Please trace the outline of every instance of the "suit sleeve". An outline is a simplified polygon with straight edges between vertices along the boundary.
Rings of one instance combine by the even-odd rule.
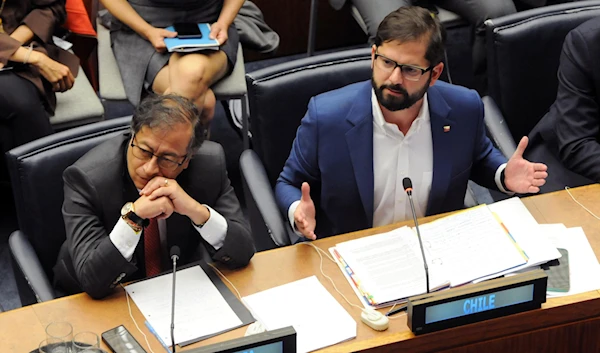
[[[496,182],[496,173],[501,165],[507,162],[506,157],[495,147],[487,136],[484,121],[484,111],[483,104],[480,98],[476,94],[477,110],[477,127],[475,135],[475,140],[473,160],[473,166],[470,179],[480,185],[493,190],[500,190]]]
[[[251,235],[250,228],[242,213],[240,205],[229,179],[227,175],[225,156],[222,148],[219,146],[219,166],[221,178],[221,191],[219,196],[215,203],[208,205],[225,218],[227,225],[227,230],[223,245],[220,249],[216,250],[205,241],[202,241],[212,255],[213,260],[221,262],[230,268],[239,268],[247,265],[255,252],[255,248],[253,239]]]
[[[600,145],[597,140],[600,130],[600,111],[597,98],[598,92],[595,91],[593,65],[598,58],[592,55],[589,46],[598,44],[588,42],[577,29],[568,35],[563,47],[558,74],[558,87],[557,98],[548,114],[555,115],[549,120],[557,122],[554,127],[557,138],[559,157],[563,164],[569,169],[596,181],[600,181]]]
[[[138,267],[127,261],[115,246],[109,236],[110,230],[105,228],[101,219],[102,211],[98,205],[101,197],[106,197],[106,195],[100,195],[84,173],[75,166],[71,166],[63,173],[64,187],[63,217],[65,224],[67,247],[73,262],[76,276],[83,290],[96,299],[102,298],[110,293],[116,282],[121,279],[136,272]]]
[[[312,98],[309,103],[307,112],[303,118],[292,146],[290,154],[276,183],[275,192],[276,200],[282,214],[287,218],[289,208],[292,203],[301,199],[301,186],[304,181],[310,184],[319,180],[320,176],[318,165],[318,126],[316,98]]]

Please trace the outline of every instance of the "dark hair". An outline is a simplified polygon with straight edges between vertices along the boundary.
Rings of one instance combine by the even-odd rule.
[[[186,123],[190,124],[193,130],[192,136],[188,148],[188,152],[192,152],[200,146],[204,140],[203,126],[199,122],[199,117],[200,111],[192,101],[184,97],[175,94],[161,95],[151,94],[142,100],[135,110],[131,124],[132,132],[135,136],[145,125],[151,129],[170,129],[177,124]]]
[[[423,35],[429,35],[429,44],[424,58],[429,61],[430,65],[435,66],[443,60],[444,56],[444,48],[446,37],[446,33],[444,28],[435,14],[424,8],[416,6],[403,6],[387,15],[379,26],[374,41],[375,46],[379,46],[386,42],[395,41],[406,42],[419,40]]]

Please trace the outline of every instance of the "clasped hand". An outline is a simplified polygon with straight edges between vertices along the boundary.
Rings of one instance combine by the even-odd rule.
[[[157,176],[150,180],[140,192],[140,197],[134,203],[137,216],[144,218],[152,218],[165,219],[171,216],[173,212],[186,216],[194,220],[198,214],[198,211],[205,207],[201,205],[183,190],[176,180],[166,178],[161,176]]]

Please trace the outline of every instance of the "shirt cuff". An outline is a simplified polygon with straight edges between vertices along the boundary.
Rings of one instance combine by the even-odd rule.
[[[203,205],[209,210],[210,214],[208,219],[203,226],[198,226],[192,223],[201,236],[205,240],[212,246],[218,251],[223,245],[227,232],[228,227],[226,219],[220,214],[209,206],[204,204]]]
[[[497,186],[500,191],[508,195],[514,195],[515,193],[504,188],[501,176],[502,176],[502,172],[505,170],[507,163],[504,163],[500,165],[496,171],[495,176],[495,181]]]
[[[109,236],[111,241],[117,249],[122,255],[126,260],[130,262],[133,256],[135,250],[140,239],[141,232],[136,232],[120,217],[118,221],[115,225]]]
[[[302,233],[298,230],[295,224],[294,218],[294,214],[300,202],[300,200],[293,202],[290,206],[288,210],[288,219],[292,228],[295,233],[296,234],[302,237],[303,237]]]

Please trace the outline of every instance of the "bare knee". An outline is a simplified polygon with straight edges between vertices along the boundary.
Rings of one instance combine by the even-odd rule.
[[[176,70],[171,71],[171,75],[176,76],[171,78],[171,90],[175,92],[184,91],[180,93],[189,92],[193,92],[195,96],[203,95],[209,85],[206,75],[206,71],[205,66],[198,62],[195,63],[190,61],[186,63],[180,63]]]

